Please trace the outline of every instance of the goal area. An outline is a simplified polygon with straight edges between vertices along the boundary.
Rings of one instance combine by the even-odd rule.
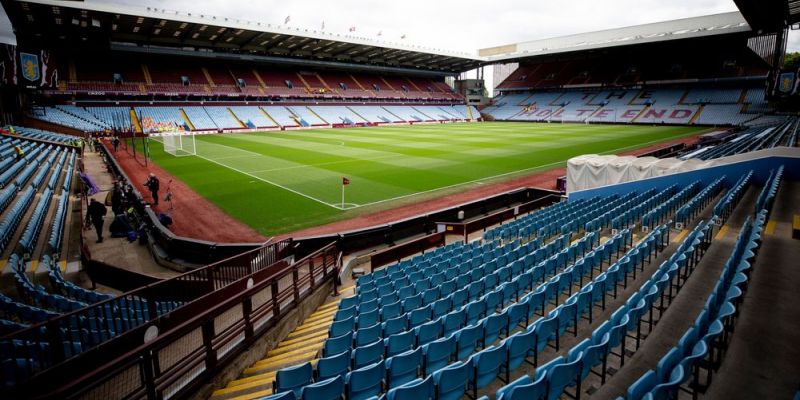
[[[166,153],[179,157],[196,155],[196,148],[195,135],[191,133],[162,133],[162,142]]]

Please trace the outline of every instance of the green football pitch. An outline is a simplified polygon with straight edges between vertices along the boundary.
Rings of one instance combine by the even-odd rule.
[[[268,236],[292,231],[470,189],[483,184],[496,182],[564,165],[567,159],[582,154],[610,154],[698,133],[703,128],[623,125],[599,125],[488,122],[474,123],[283,131],[195,136],[196,156],[176,157],[165,152],[161,143],[150,142],[151,159],[230,215]],[[347,177],[351,183],[345,189],[345,198],[342,204],[342,177]]]

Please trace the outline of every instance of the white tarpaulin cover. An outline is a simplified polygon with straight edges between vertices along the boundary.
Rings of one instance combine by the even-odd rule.
[[[707,161],[692,159],[684,161],[676,158],[659,159],[654,157],[642,157],[606,155],[597,155],[591,154],[578,156],[568,160],[567,165],[567,194],[576,191],[665,175],[705,168],[720,164],[719,160],[711,160]]]

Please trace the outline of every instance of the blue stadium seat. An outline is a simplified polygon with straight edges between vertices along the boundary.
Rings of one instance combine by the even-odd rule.
[[[351,331],[347,333],[337,337],[333,337],[326,339],[323,348],[323,356],[327,357],[349,351],[351,349],[353,341],[353,335]]]
[[[435,396],[437,400],[458,400],[465,394],[470,378],[470,365],[457,360],[456,362],[438,370],[431,375],[434,385]]]
[[[576,395],[570,395],[574,398],[579,397],[581,381],[580,379],[581,367],[581,359],[576,360],[555,365],[550,370],[548,374],[548,400],[555,400],[559,399],[564,391],[568,387],[577,386],[576,391]]]
[[[649,370],[628,387],[626,394],[627,399],[641,399],[651,391],[659,382],[656,375],[655,371]]]
[[[442,318],[443,330],[442,336],[445,337],[452,335],[455,332],[466,325],[466,312],[462,309],[458,309],[460,310],[450,312]]]
[[[308,385],[302,388],[301,395],[301,400],[340,400],[344,392],[344,380],[342,376],[338,376],[320,381]]]
[[[505,350],[501,347],[490,346],[471,356],[468,362],[471,366],[472,370],[472,375],[470,383],[473,398],[477,398],[477,391],[494,381],[504,368],[506,355]]]
[[[430,377],[426,379],[420,379],[418,378],[400,387],[394,388],[389,390],[386,395],[386,400],[433,400],[433,383]]]
[[[379,323],[375,323],[373,326],[359,329],[355,332],[354,338],[354,347],[357,347],[369,344],[381,339],[382,332],[382,328]]]
[[[505,333],[508,325],[508,317],[506,312],[490,315],[482,320],[483,334],[482,342],[485,347],[487,347],[492,344]]]
[[[455,353],[456,347],[456,340],[454,336],[450,336],[433,341],[421,347],[423,354],[424,361],[423,364],[423,376],[427,376],[439,369],[447,365],[450,361]]]
[[[384,337],[388,337],[395,334],[400,333],[408,329],[408,321],[405,313],[396,318],[391,319],[386,321],[381,324],[383,332],[382,335]]]
[[[534,355],[534,349],[536,337],[536,332],[527,330],[512,335],[502,342],[502,346],[506,352],[506,381],[508,381],[510,377],[508,375],[512,369],[514,370],[527,361],[527,358]]]
[[[383,306],[380,308],[381,320],[384,322],[390,319],[398,317],[402,312],[402,307],[401,302],[397,301]]]
[[[310,384],[313,378],[313,367],[309,362],[303,364],[282,369],[277,371],[273,385],[273,392],[278,393],[288,391],[292,391],[296,397],[300,397],[303,386]]]
[[[376,308],[375,310],[363,313],[359,313],[355,320],[356,325],[359,330],[366,327],[370,327],[381,322],[380,317],[379,310]]]
[[[541,374],[537,373],[538,378],[534,381],[529,376],[525,375],[511,382],[497,391],[497,400],[545,400],[547,392],[547,383],[546,374]]]
[[[547,347],[551,340],[555,339],[556,345],[553,347],[558,347],[559,339],[557,329],[558,331],[558,319],[556,314],[548,317],[540,319],[532,325],[536,332],[536,354],[540,353]]]
[[[443,328],[442,323],[442,318],[431,321],[418,326],[414,329],[417,339],[417,346],[421,346],[425,344],[429,343],[441,337]]]
[[[355,325],[356,317],[351,317],[340,321],[334,321],[331,325],[328,332],[329,337],[339,337],[348,333],[352,334],[355,329]]]
[[[293,392],[282,392],[284,393],[279,393],[260,398],[259,400],[297,400],[297,398],[294,394]]]
[[[523,302],[517,302],[507,307],[504,312],[508,317],[506,331],[509,334],[515,329],[519,326],[527,327],[529,323],[528,318],[528,304]]]
[[[411,350],[386,359],[387,381],[387,387],[391,389],[400,386],[417,378],[422,367],[423,359],[423,353],[421,347],[415,350]]]
[[[682,352],[678,347],[674,347],[661,358],[657,364],[656,369],[656,374],[659,382],[666,382],[669,378],[672,371],[680,362],[682,358]]]
[[[670,400],[677,396],[678,389],[683,381],[685,380],[685,375],[682,366],[678,365],[669,373],[669,380],[656,386],[645,398],[649,400]]]
[[[483,326],[479,324],[474,325],[469,325],[466,327],[455,333],[456,345],[456,356],[458,360],[466,360],[476,349],[480,348],[483,335]]]
[[[385,357],[390,357],[405,352],[414,348],[416,341],[416,336],[414,331],[408,331],[396,334],[390,336],[384,340],[385,348]]]
[[[379,340],[372,344],[355,348],[352,353],[352,367],[354,370],[377,362],[383,358],[384,352],[384,345],[383,341]]]
[[[342,321],[350,318],[355,316],[356,315],[357,307],[353,306],[355,307],[350,307],[345,309],[341,309],[337,310],[334,317],[334,321]]]
[[[465,306],[466,316],[466,325],[474,325],[478,323],[480,319],[486,315],[486,304],[482,301],[473,301]]]
[[[356,369],[347,374],[345,381],[345,392],[348,400],[364,400],[381,393],[382,391],[385,378],[385,366],[382,360],[379,362]]]
[[[409,328],[414,328],[419,326],[431,320],[431,309],[430,305],[423,307],[412,310],[408,315],[408,320]]]
[[[431,318],[436,319],[446,314],[451,311],[452,303],[451,299],[449,298],[443,298],[432,303],[431,310],[432,308],[432,314]]]
[[[344,377],[349,370],[351,358],[350,356],[350,352],[346,351],[341,353],[318,359],[315,372],[316,374],[316,381],[322,381],[333,377],[340,376]]]

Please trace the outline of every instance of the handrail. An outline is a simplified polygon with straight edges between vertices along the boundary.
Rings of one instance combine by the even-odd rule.
[[[376,268],[394,262],[399,262],[401,258],[414,254],[422,252],[430,248],[443,246],[445,243],[446,232],[439,232],[428,235],[391,247],[374,252],[370,256],[370,263],[371,273]]]
[[[168,397],[178,391],[184,393],[200,384],[217,372],[217,367],[228,362],[250,346],[264,332],[272,327],[288,312],[336,275],[340,268],[341,256],[336,243],[332,242],[321,249],[287,266],[286,260],[281,260],[254,271],[177,309],[146,322],[98,347],[80,354],[67,362],[54,366],[13,390],[28,397],[43,398],[69,398],[101,396],[98,391],[110,398],[109,389],[116,395],[127,388],[133,391],[125,395],[145,396],[152,399]],[[142,339],[155,332],[153,340]]]
[[[466,242],[468,239],[468,235],[476,231],[495,225],[537,209],[548,206],[561,200],[561,196],[556,194],[550,194],[545,196],[519,205],[515,207],[509,208],[495,212],[469,222],[438,222],[437,224],[444,226],[446,233],[463,235]]]
[[[115,297],[31,326],[26,329],[0,337],[1,341],[20,340],[40,344],[48,348],[47,354],[37,355],[37,363],[29,365],[23,376],[32,376],[65,364],[72,358],[85,358],[94,349],[112,350],[107,354],[118,354],[131,346],[132,338],[145,326],[162,322],[170,326],[190,314],[187,310],[198,309],[195,301],[221,291],[237,282],[268,270],[270,277],[286,267],[286,262],[281,261],[292,254],[291,238],[281,241],[267,244],[263,246],[174,277],[149,284]],[[31,354],[8,355],[28,360]],[[194,312],[202,312],[202,308]]]

